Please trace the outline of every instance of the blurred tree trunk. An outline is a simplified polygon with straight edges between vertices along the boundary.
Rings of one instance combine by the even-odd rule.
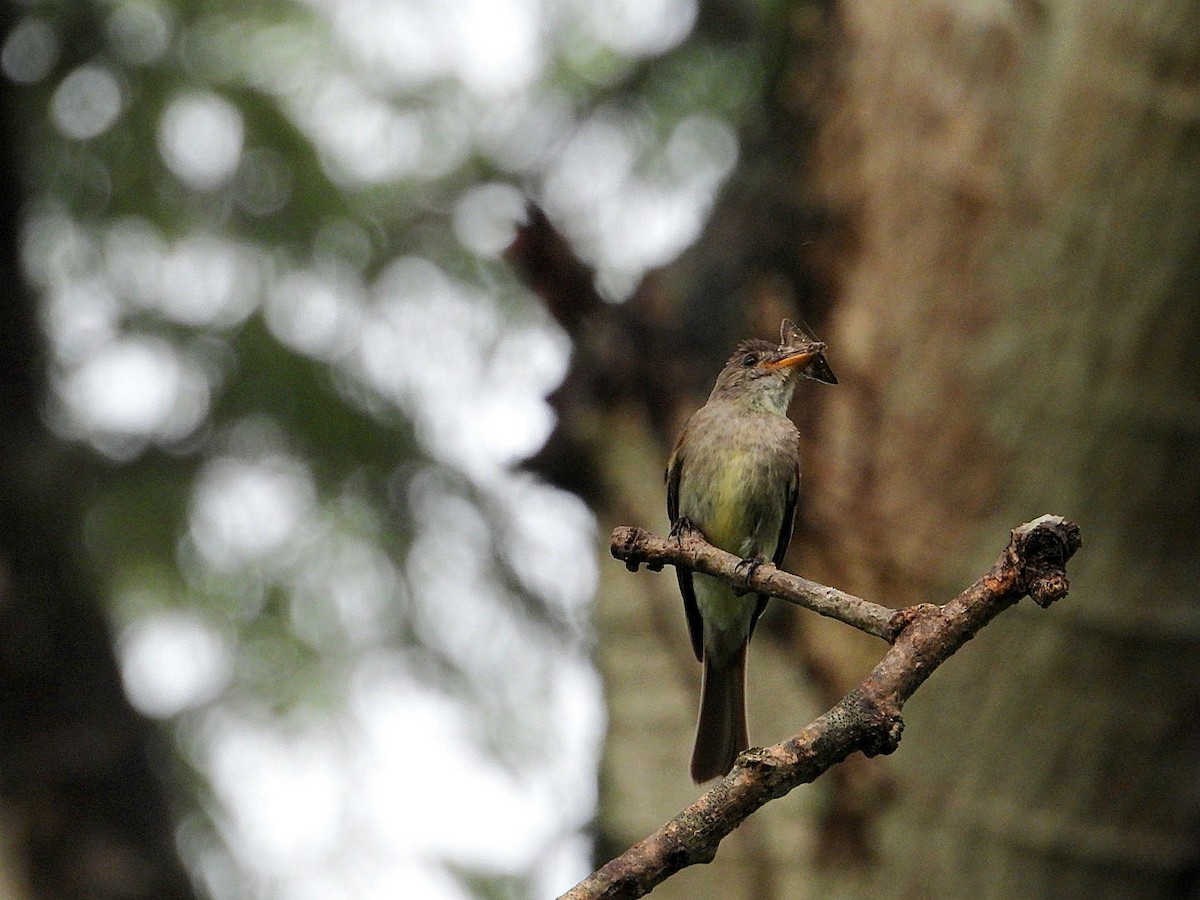
[[[835,203],[859,210],[860,253],[847,263],[832,345],[840,349],[849,389],[831,397],[822,417],[822,455],[832,466],[818,512],[839,535],[840,554],[857,572],[848,588],[906,603],[951,591],[993,554],[1007,526],[1049,510],[1077,519],[1086,536],[1070,601],[1050,614],[1007,615],[947,667],[910,706],[905,742],[894,763],[903,790],[882,831],[883,856],[864,894],[896,896],[1177,897],[1200,863],[1200,589],[1195,562],[1200,555],[1200,378],[1200,7],[1188,2],[1058,3],[969,6],[939,3],[845,3],[846,62],[837,111],[825,126],[820,180]]]
[[[729,839],[713,866],[690,869],[658,889],[663,897],[949,897],[1176,896],[1192,883],[1200,855],[1200,578],[1200,425],[1200,6],[1183,1],[1131,4],[1058,2],[982,4],[844,2],[826,19],[820,7],[795,3],[765,138],[748,141],[743,162],[699,248],[643,290],[630,313],[686,325],[715,321],[722,346],[750,332],[767,338],[780,313],[834,310],[824,336],[842,385],[827,391],[803,388],[795,415],[807,437],[805,498],[791,568],[892,605],[946,600],[993,559],[1012,525],[1049,511],[1076,519],[1085,533],[1070,600],[1049,612],[1024,608],[1002,618],[946,666],[909,705],[904,742],[894,758],[862,762],[771,807]],[[610,564],[600,600],[601,661],[610,689],[610,748],[604,772],[604,832],[615,846],[636,839],[692,796],[685,766],[698,678],[670,577],[627,574]],[[817,704],[860,677],[879,649],[793,610],[775,611],[751,649],[751,738],[774,741],[803,725]],[[626,407],[609,430],[610,482],[621,494],[602,519],[662,527],[660,468],[666,438]],[[667,421],[701,403],[717,361],[694,347],[687,357],[695,380]],[[802,685],[802,669],[825,675],[814,687]]]
[[[0,331],[0,895],[7,898],[115,900],[185,898],[194,894],[174,849],[174,828],[159,777],[151,766],[158,737],[151,726],[133,711],[123,694],[107,623],[78,551],[84,505],[96,464],[84,451],[66,446],[45,427],[40,415],[47,372],[33,300],[22,285],[18,263],[18,227],[22,197],[12,93],[7,80],[0,80],[0,115],[7,124],[0,142],[0,279],[4,292],[4,316]]]

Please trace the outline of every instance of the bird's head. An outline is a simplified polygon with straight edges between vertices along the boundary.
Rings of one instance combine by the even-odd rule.
[[[824,360],[825,343],[813,340],[792,341],[790,345],[777,346],[762,340],[748,340],[740,343],[721,371],[712,393],[713,398],[737,399],[763,406],[780,414],[785,413],[798,380],[802,377],[833,383],[837,382]]]

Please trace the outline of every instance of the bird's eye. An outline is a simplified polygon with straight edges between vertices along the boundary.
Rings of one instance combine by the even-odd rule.
[[[746,368],[754,366],[757,362],[757,356],[752,353],[747,353],[741,361],[741,365]]]

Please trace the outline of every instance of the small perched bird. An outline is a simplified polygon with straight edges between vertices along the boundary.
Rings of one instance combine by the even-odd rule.
[[[711,544],[744,559],[751,565],[770,559],[779,565],[790,541],[800,479],[799,433],[786,412],[800,377],[832,384],[838,383],[824,357],[825,345],[789,320],[784,320],[779,346],[760,340],[744,340],[725,364],[705,405],[692,415],[677,439],[667,467],[667,507],[675,536],[694,528]],[[740,595],[724,581],[678,568],[677,573],[694,652],[703,665],[701,700],[690,773],[696,784],[729,772],[738,754],[748,747],[744,692],[747,645],[768,597]]]

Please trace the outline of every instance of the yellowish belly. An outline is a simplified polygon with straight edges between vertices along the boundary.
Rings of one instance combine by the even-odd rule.
[[[787,483],[771,485],[771,481],[780,480],[749,453],[730,453],[720,466],[708,470],[708,479],[691,477],[694,473],[685,472],[680,487],[681,499],[680,512],[699,528],[709,542],[727,551],[744,557],[773,555],[780,531],[787,488]]]

